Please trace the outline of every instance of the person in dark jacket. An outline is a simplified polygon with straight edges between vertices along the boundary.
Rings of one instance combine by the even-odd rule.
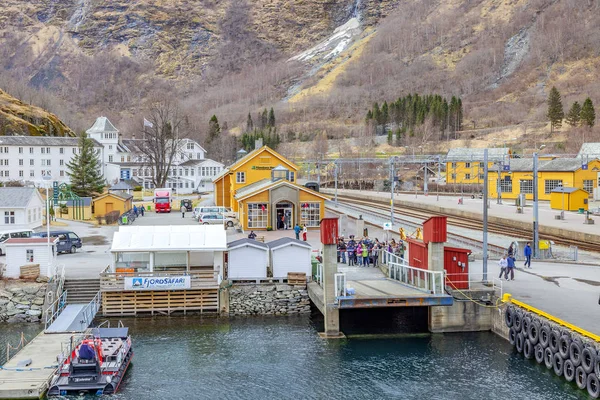
[[[524,255],[526,258],[526,260],[524,264],[524,267],[529,268],[531,268],[531,263],[532,249],[530,245],[530,242],[527,242],[527,244],[524,249]]]
[[[253,232],[255,231],[251,231],[248,235],[249,240],[250,239],[254,239],[253,240],[255,239],[257,235]]]
[[[507,261],[507,265],[506,273],[505,275],[507,281],[508,279],[509,281],[508,276],[510,272],[510,280],[515,280],[514,279],[515,262],[515,258],[511,256],[510,256],[506,259]]]

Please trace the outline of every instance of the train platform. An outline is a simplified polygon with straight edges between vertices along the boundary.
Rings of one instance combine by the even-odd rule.
[[[600,243],[600,228],[596,225],[584,224],[585,215],[566,211],[564,220],[554,219],[562,211],[550,209],[550,202],[539,202],[540,239],[543,239],[543,234],[554,235],[560,235],[591,243]],[[458,216],[469,216],[482,218],[483,210],[483,199],[474,199],[465,195],[460,205],[461,196],[438,196],[434,193],[426,196],[421,193],[415,194],[396,194],[394,198],[396,206],[406,205],[434,212]],[[496,199],[489,199],[488,218],[505,221],[514,221],[515,226],[521,226],[525,229],[531,230],[533,211],[532,203],[528,202],[527,206],[523,208],[523,213],[517,213],[517,208],[514,200],[503,200],[501,204],[497,204]],[[390,194],[386,192],[362,191],[342,189],[338,189],[338,196],[359,196],[363,200],[376,200],[390,202]],[[321,189],[323,193],[334,195],[334,189]],[[596,223],[600,225],[600,216],[592,216]]]

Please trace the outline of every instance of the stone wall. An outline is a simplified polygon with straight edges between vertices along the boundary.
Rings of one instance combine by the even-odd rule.
[[[310,313],[310,302],[306,286],[293,286],[285,284],[273,284],[242,284],[234,285],[228,289],[229,293],[229,315],[279,315],[302,314]]]
[[[43,306],[47,287],[47,283],[28,282],[20,281],[0,281],[0,322],[14,323],[21,322],[40,322],[43,310]]]

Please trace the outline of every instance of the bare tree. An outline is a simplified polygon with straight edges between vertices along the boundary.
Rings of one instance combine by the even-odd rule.
[[[153,171],[152,183],[157,187],[164,187],[168,177],[170,169],[179,153],[181,142],[187,135],[186,128],[185,119],[180,111],[178,103],[175,100],[167,98],[153,101],[148,108],[148,120],[150,124],[144,121],[142,134],[145,136],[145,141],[140,147],[144,160]]]

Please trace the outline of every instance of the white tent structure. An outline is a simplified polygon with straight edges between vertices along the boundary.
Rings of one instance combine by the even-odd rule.
[[[112,273],[121,271],[136,272],[144,272],[173,271],[188,272],[205,270],[212,268],[218,276],[222,273],[223,255],[227,248],[226,232],[223,226],[217,225],[195,225],[193,226],[122,226],[113,236],[111,251],[113,258],[111,269]]]

